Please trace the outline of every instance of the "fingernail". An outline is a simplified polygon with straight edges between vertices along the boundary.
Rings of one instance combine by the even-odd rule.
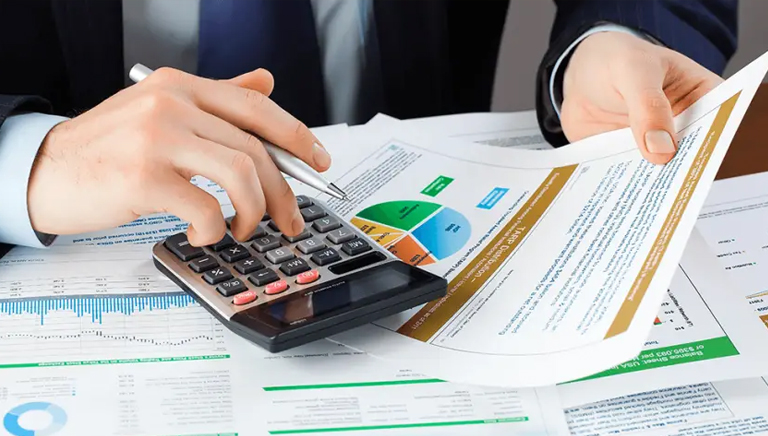
[[[325,168],[329,167],[331,162],[331,158],[327,151],[318,144],[314,142],[313,147],[313,159],[316,165],[321,168]]]
[[[668,132],[661,130],[653,130],[647,132],[645,136],[646,146],[649,152],[653,154],[670,154],[676,152],[674,142]]]
[[[305,227],[305,221],[303,217],[299,211],[297,210],[292,222],[292,227],[294,234],[294,235],[298,235],[302,233],[304,231]]]

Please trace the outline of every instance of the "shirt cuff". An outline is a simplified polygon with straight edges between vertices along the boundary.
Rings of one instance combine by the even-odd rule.
[[[645,34],[624,26],[612,24],[603,24],[594,27],[585,32],[570,45],[561,55],[556,62],[550,76],[549,85],[549,92],[552,103],[558,117],[561,117],[560,109],[561,103],[556,100],[555,87],[559,71],[577,45],[582,41],[593,34],[600,32],[610,32],[610,31],[627,33],[633,35],[651,42],[656,43],[656,41],[650,38]]]
[[[27,197],[30,174],[40,147],[47,134],[53,127],[68,118],[58,116],[36,113],[22,113],[8,117],[0,128],[0,243],[40,248],[46,247],[53,242],[54,236],[36,232],[32,227],[29,215]]]

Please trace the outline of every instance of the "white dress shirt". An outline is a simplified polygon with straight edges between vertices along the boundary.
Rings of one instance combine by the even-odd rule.
[[[197,60],[198,0],[184,1],[181,8],[178,0],[123,0],[124,59],[127,85],[127,73],[134,64],[141,63],[150,66],[168,66],[189,72],[195,72]],[[365,29],[372,16],[371,0],[313,0],[313,5],[324,76],[336,80],[325,80],[330,123],[339,123],[351,118],[360,90],[360,65],[362,65]],[[39,148],[47,133],[57,124],[68,119],[59,116],[33,113],[20,113],[9,117],[0,129],[0,243],[43,248],[52,242],[53,237],[39,234],[32,229],[27,206],[27,192],[29,175]],[[557,62],[550,81],[550,92],[555,88],[554,78],[561,67],[561,63],[583,38],[598,31],[620,31],[636,34],[632,30],[617,26],[599,26],[590,30],[570,46]],[[553,102],[559,114],[559,102]]]

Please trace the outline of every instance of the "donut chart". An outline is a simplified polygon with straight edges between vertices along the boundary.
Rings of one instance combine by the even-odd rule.
[[[15,407],[6,413],[3,420],[3,424],[6,430],[13,436],[51,436],[60,430],[66,424],[67,418],[66,412],[60,407],[48,402],[29,402]],[[29,429],[22,426],[19,419],[26,413],[36,411],[48,414],[50,418],[50,422],[46,427],[37,429]]]
[[[414,266],[422,266],[429,265],[452,255],[461,249],[470,238],[471,230],[469,221],[458,211],[435,203],[420,201],[393,201],[374,205],[360,211],[350,222],[377,243],[387,249],[404,262]]]

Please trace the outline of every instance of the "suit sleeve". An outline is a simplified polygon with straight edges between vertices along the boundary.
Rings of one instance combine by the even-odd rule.
[[[50,244],[52,237],[35,232],[30,223],[27,205],[27,190],[30,172],[42,141],[52,127],[66,118],[48,114],[52,110],[47,101],[37,96],[16,96],[0,95],[0,256],[9,249],[11,245],[20,245],[40,247]]]
[[[539,125],[547,141],[558,147],[568,143],[563,133],[558,116],[552,103],[553,98],[549,90],[549,83],[554,66],[560,56],[581,34],[596,26],[603,24],[617,24],[644,34],[670,49],[680,52],[720,76],[737,48],[738,0],[555,0],[557,11],[552,28],[549,47],[539,67],[536,88],[536,106]],[[555,83],[562,84],[562,77],[555,77]],[[555,92],[559,93],[562,86],[557,86]],[[560,68],[558,74],[562,75],[564,68]],[[560,100],[556,94],[555,100]]]

